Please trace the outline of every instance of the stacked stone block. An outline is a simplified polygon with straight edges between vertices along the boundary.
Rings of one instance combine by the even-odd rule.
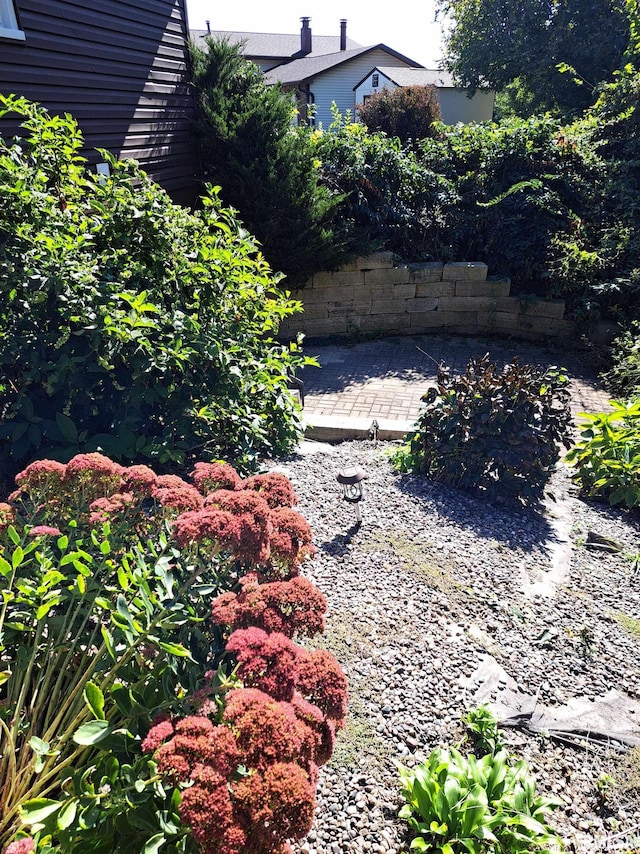
[[[301,330],[309,337],[344,336],[360,333],[394,333],[417,334],[433,331],[446,331],[469,334],[498,333],[533,339],[556,338],[569,332],[569,326],[564,319],[564,302],[560,300],[549,301],[537,298],[510,296],[510,279],[498,276],[487,277],[487,264],[476,262],[467,262],[396,264],[393,253],[382,252],[355,261],[336,272],[323,272],[315,275],[305,288],[294,294],[304,304],[304,313],[288,319],[281,325],[280,336],[291,337]]]

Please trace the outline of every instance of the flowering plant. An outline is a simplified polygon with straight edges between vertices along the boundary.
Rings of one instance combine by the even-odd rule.
[[[329,653],[307,653],[290,640],[295,633],[320,633],[327,603],[321,593],[297,573],[312,548],[309,526],[291,508],[293,492],[279,477],[243,480],[229,465],[197,464],[189,482],[174,475],[158,475],[146,466],[123,467],[100,454],[82,454],[63,464],[47,460],[34,462],[16,477],[17,488],[0,508],[0,776],[0,849],[6,854],[135,851],[264,853],[288,851],[288,840],[304,837],[313,819],[317,766],[328,760],[346,708],[346,680]],[[290,532],[287,559],[280,558],[278,535],[286,528]],[[267,581],[289,571],[287,581]]]

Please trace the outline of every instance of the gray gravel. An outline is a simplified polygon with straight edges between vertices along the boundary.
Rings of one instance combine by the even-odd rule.
[[[396,764],[416,765],[436,746],[458,743],[465,735],[460,716],[476,704],[466,680],[489,652],[528,694],[536,694],[547,707],[561,704],[574,696],[598,697],[613,687],[637,699],[640,689],[640,592],[629,555],[640,550],[639,526],[627,513],[580,500],[563,465],[549,484],[559,521],[532,510],[510,510],[393,470],[388,457],[393,445],[349,441],[337,446],[303,444],[303,452],[277,466],[291,478],[300,499],[299,509],[313,527],[318,553],[304,570],[326,595],[329,605],[324,644],[335,653],[347,674],[350,688],[350,713],[331,762],[321,771],[316,822],[307,839],[294,847],[295,854],[338,854],[342,852],[402,852],[408,849],[404,824],[396,818],[400,800]],[[510,750],[527,759],[542,791],[563,802],[551,820],[571,851],[605,851],[640,824],[640,750],[620,750],[619,745],[583,742],[579,747],[511,728],[504,733]],[[356,463],[368,472],[363,526],[355,529],[353,508],[340,500],[335,474],[341,468]],[[564,528],[570,541],[558,560],[567,577],[558,581],[554,595],[535,596],[531,583],[548,575],[554,558],[550,542]],[[585,543],[589,530],[611,538],[623,547],[620,553],[587,550]],[[605,771],[617,779],[604,805],[598,799],[597,777]]]

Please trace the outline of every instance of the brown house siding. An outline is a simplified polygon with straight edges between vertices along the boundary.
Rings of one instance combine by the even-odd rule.
[[[188,82],[188,68],[186,0],[16,0],[19,23],[26,36],[26,42],[0,41],[0,93],[18,94],[43,104],[52,113],[70,112],[78,120],[85,138],[87,156],[92,164],[101,160],[95,148],[106,148],[123,158],[133,158],[178,201],[188,203],[194,201],[196,157],[190,131],[194,105]],[[11,116],[0,121],[0,135],[13,135],[18,128]]]

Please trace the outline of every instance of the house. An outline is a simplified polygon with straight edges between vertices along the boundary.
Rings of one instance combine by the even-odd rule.
[[[381,43],[370,46],[361,46],[347,37],[347,20],[341,20],[339,33],[334,36],[317,36],[312,34],[309,17],[303,17],[299,36],[288,35],[241,33],[222,31],[193,31],[191,35],[196,44],[209,34],[217,38],[227,38],[231,41],[244,43],[243,52],[246,58],[257,63],[265,72],[266,81],[273,84],[278,83],[295,93],[304,118],[308,106],[315,105],[315,123],[327,129],[332,121],[332,106],[334,102],[342,113],[355,108],[354,88],[373,67],[380,65],[407,68],[423,68],[420,64]]]
[[[380,65],[372,69],[354,88],[355,104],[362,104],[373,94],[383,90],[409,86],[436,86],[441,109],[443,123],[450,124],[490,121],[493,116],[495,92],[477,89],[471,97],[466,90],[455,87],[451,73],[423,68],[411,68]]]
[[[194,177],[197,163],[190,130],[195,106],[189,88],[188,26],[185,0],[0,0],[0,93],[17,94],[40,103],[54,114],[71,113],[79,122],[86,144],[85,154],[94,166],[100,159],[95,148],[106,148],[122,158],[134,158],[178,202],[189,203],[195,199],[197,189]],[[7,116],[0,120],[0,134],[8,138],[19,131],[16,117]]]
[[[192,30],[190,36],[197,46],[205,48],[205,37],[210,36],[216,39],[225,39],[235,44],[242,44],[245,58],[254,63],[265,73],[278,66],[304,56],[316,56],[338,52],[343,41],[346,49],[361,47],[346,35],[347,20],[340,21],[340,34],[333,36],[312,36],[309,17],[303,17],[300,35],[291,34],[258,33],[239,31],[223,31],[211,30],[209,26],[206,30]]]

